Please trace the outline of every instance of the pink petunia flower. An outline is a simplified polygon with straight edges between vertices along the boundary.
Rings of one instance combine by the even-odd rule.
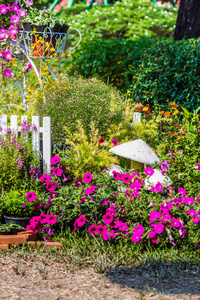
[[[28,191],[25,197],[29,202],[33,202],[33,201],[37,200],[36,194],[37,193],[33,192]]]
[[[46,224],[47,222],[48,215],[43,213],[44,212],[42,212],[39,217],[40,219],[40,223],[42,224]]]
[[[108,199],[104,199],[101,203],[102,206],[104,206],[108,204],[109,202],[109,200]]]
[[[193,198],[191,197],[183,197],[183,203],[187,205],[190,205],[194,203],[195,202]]]
[[[51,192],[52,192],[56,189],[57,185],[56,183],[52,182],[47,182],[46,189]]]
[[[96,188],[96,186],[89,186],[91,187],[85,190],[86,195],[88,195],[93,194],[93,193]]]
[[[14,36],[18,34],[18,27],[13,25],[12,25],[8,28],[8,31],[9,35]]]
[[[126,223],[122,222],[118,222],[118,226],[119,230],[124,231],[126,231],[128,229],[128,225]]]
[[[26,6],[27,8],[32,5],[33,5],[33,0],[25,0]]]
[[[113,222],[114,218],[113,216],[110,212],[106,212],[106,214],[102,216],[103,220],[105,224],[109,224]]]
[[[113,170],[112,173],[113,174],[113,178],[117,180],[121,180],[121,174],[120,173]]]
[[[157,234],[158,234],[162,233],[164,229],[164,225],[160,223],[156,223],[158,224],[155,224],[154,229],[156,233]]]
[[[137,242],[141,240],[141,234],[138,232],[134,232],[131,238],[131,241],[136,243]]]
[[[56,224],[57,222],[57,218],[58,216],[52,214],[48,214],[50,215],[47,215],[46,222],[48,224]]]
[[[180,227],[180,220],[175,218],[172,218],[171,221],[171,225],[176,228],[179,227]]]
[[[12,77],[12,75],[13,75],[11,70],[6,68],[5,68],[3,72],[3,75],[7,78]]]
[[[161,211],[166,211],[167,210],[168,211],[172,209],[172,205],[170,201],[166,201],[165,203],[161,203],[160,208]]]
[[[123,183],[127,183],[131,181],[133,177],[128,173],[124,174],[121,175],[121,180]]]
[[[17,12],[20,8],[17,3],[16,3],[12,5],[12,11],[13,11]]]
[[[86,173],[88,174],[84,174],[83,177],[83,182],[86,183],[90,183],[92,181],[93,177],[91,173]]]
[[[10,22],[14,24],[18,24],[20,20],[20,17],[19,16],[15,14],[14,16],[13,14],[10,18]]]
[[[6,38],[7,32],[6,30],[2,29],[0,29],[0,40],[4,40]]]
[[[200,169],[200,163],[197,163],[197,167],[199,171]]]
[[[192,220],[194,224],[198,224],[200,221],[200,217],[198,216],[196,216],[191,219]]]
[[[3,4],[1,4],[0,7],[0,14],[6,14],[8,10],[8,8]]]
[[[117,141],[116,139],[112,139],[112,144],[115,146],[120,145]]]
[[[160,218],[160,212],[156,211],[152,211],[150,214],[150,218],[149,219],[150,223],[153,223],[155,220]]]
[[[4,58],[8,61],[10,61],[12,57],[12,53],[8,48],[4,53]]]
[[[144,170],[144,171],[147,177],[148,176],[152,176],[154,174],[154,170],[150,167],[146,167]]]
[[[57,167],[52,169],[51,169],[54,174],[58,177],[61,177],[63,172],[63,170],[62,169],[58,169]]]
[[[155,185],[156,186],[151,188],[151,192],[158,192],[162,191],[162,184],[159,182]]]
[[[156,234],[151,240],[153,243],[158,243],[159,238],[158,237]]]
[[[107,226],[99,225],[98,225],[96,229],[96,232],[99,234],[107,234],[108,230]]]
[[[136,233],[140,233],[142,236],[142,234],[144,231],[144,227],[140,224],[134,227],[134,232]]]
[[[186,190],[184,188],[180,187],[178,189],[178,193],[184,196],[187,194]]]
[[[114,230],[111,230],[111,231],[104,234],[102,234],[103,241],[104,239],[105,241],[109,239],[113,240],[114,238]]]
[[[153,238],[156,234],[155,230],[153,230],[148,233],[149,238]]]
[[[170,153],[166,155],[168,156],[172,156],[176,157],[176,156],[171,149],[169,149]]]
[[[98,140],[98,142],[99,146],[105,142],[105,138],[102,138]]]
[[[16,12],[19,17],[25,17],[27,13],[26,11],[22,9],[18,9]]]
[[[189,210],[187,210],[187,214],[191,216],[197,216],[197,212],[193,209]]]
[[[88,228],[88,233],[89,231],[90,235],[94,236],[95,235],[97,230],[97,226],[94,224],[93,224]]]
[[[38,180],[42,182],[46,182],[46,183],[50,182],[51,178],[52,177],[47,174],[43,174]]]
[[[60,157],[56,155],[50,159],[52,160],[50,161],[51,165],[55,165],[60,162]]]

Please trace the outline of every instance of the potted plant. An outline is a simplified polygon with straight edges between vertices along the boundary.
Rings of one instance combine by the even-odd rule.
[[[35,9],[37,8],[30,7],[26,15],[23,19],[23,22],[22,26],[25,31],[29,31],[32,38],[32,42],[33,54],[35,57],[42,56],[46,56],[50,53],[49,48],[55,49],[56,41],[58,37],[57,33],[66,33],[69,27],[64,20],[56,18],[51,11],[47,9],[41,10]]]
[[[27,193],[26,191],[11,190],[5,194],[5,193],[1,195],[0,200],[1,203],[3,207],[3,209],[2,213],[4,214],[5,222],[7,224],[13,223],[21,226],[25,228],[29,223],[30,220],[32,216],[36,214],[36,210],[34,208],[36,205],[35,201],[33,202],[28,201],[26,197]]]

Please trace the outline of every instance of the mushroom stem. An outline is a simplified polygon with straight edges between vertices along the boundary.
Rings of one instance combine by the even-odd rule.
[[[139,171],[143,171],[144,169],[144,164],[142,163],[131,160],[131,168],[133,168]]]

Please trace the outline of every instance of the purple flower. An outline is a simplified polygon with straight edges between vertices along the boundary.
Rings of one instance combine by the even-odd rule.
[[[17,164],[18,162],[18,168],[19,170],[22,169],[23,165],[23,163],[22,159],[18,158],[16,161]]]
[[[162,175],[164,175],[163,172],[168,171],[168,166],[169,168],[170,162],[169,164],[166,160],[162,160],[164,161],[160,164],[159,164],[161,172],[162,172]]]
[[[197,167],[199,171],[200,169],[200,163],[197,163]]]
[[[50,227],[46,226],[45,229],[46,233],[52,235],[53,235],[53,232],[52,227]]]
[[[178,193],[184,196],[187,194],[186,190],[181,187],[178,188]]]
[[[169,149],[170,153],[166,155],[168,156],[172,156],[176,157],[176,155],[171,151],[173,150]]]
[[[26,206],[24,200],[23,203],[21,207],[22,209],[26,209]]]

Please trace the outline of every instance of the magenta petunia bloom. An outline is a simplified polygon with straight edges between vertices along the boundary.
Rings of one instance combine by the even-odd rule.
[[[48,214],[50,215],[47,215],[46,222],[48,224],[56,224],[57,222],[57,216],[52,214]]]
[[[170,163],[165,160],[163,160],[163,161],[160,165],[159,163],[160,169],[162,173],[168,171],[169,168],[168,168],[170,164]]]
[[[158,243],[158,236],[156,235],[150,240],[154,243]]]
[[[197,163],[197,167],[199,171],[200,169],[200,163]]]
[[[180,227],[180,220],[175,218],[172,218],[171,221],[171,225],[176,228],[179,227]]]
[[[29,202],[33,202],[33,201],[37,200],[36,194],[37,193],[33,192],[28,191],[25,197]]]
[[[182,202],[187,205],[190,205],[194,203],[195,202],[193,198],[191,197],[183,197],[183,201]]]
[[[55,165],[60,162],[60,157],[56,155],[50,159],[52,160],[50,161],[51,165]]]
[[[196,199],[199,204],[200,202],[200,196],[197,196]]]
[[[3,70],[3,75],[7,78],[12,77],[12,75],[13,75],[11,70],[6,68]]]
[[[84,215],[80,215],[79,218],[76,219],[76,221],[77,227],[81,227],[84,226],[84,225],[86,221],[86,217]]]
[[[189,210],[187,210],[187,214],[191,216],[197,216],[197,212],[193,209]]]
[[[88,228],[88,232],[91,233],[89,234],[94,236],[95,235],[97,230],[97,226],[94,224],[93,224]]]
[[[12,57],[12,53],[8,48],[4,53],[4,58],[8,61],[10,61]]]
[[[200,217],[199,216],[195,216],[190,220],[192,220],[194,224],[198,224],[200,221]]]
[[[44,237],[44,242],[50,242],[51,241],[49,237],[45,236]]]
[[[184,196],[187,194],[186,190],[184,188],[180,187],[178,189],[178,193]]]
[[[102,234],[102,236],[103,240],[107,241],[109,239],[114,239],[114,232],[112,229],[112,231]]]
[[[104,206],[108,204],[109,202],[109,200],[108,199],[104,199],[101,203],[102,206]]]
[[[33,5],[33,0],[25,0],[26,6],[27,8],[32,5]]]
[[[80,186],[82,183],[83,182],[82,179],[79,178],[74,182],[75,186]]]
[[[155,185],[156,186],[151,188],[151,192],[158,192],[162,191],[162,184],[159,182]]]
[[[20,8],[18,5],[18,3],[17,5],[16,3],[12,5],[12,11],[13,11],[17,12]]]
[[[102,225],[98,225],[96,229],[96,232],[99,234],[107,234],[108,230],[107,226]]]
[[[57,167],[50,170],[58,177],[61,177],[63,172],[63,170],[62,169],[58,169]]]
[[[115,146],[120,145],[117,141],[116,139],[112,139],[112,144]]]
[[[102,138],[98,140],[98,144],[100,145],[104,143],[105,142],[105,138]]]
[[[112,173],[113,174],[113,178],[117,180],[121,180],[121,174],[120,173],[113,170]]]
[[[51,178],[52,177],[47,174],[45,174],[41,176],[38,180],[42,182],[46,182],[46,183],[50,182]]]
[[[161,214],[161,218],[162,216],[161,221],[163,223],[168,222],[171,218],[171,217],[170,213],[166,210],[167,211],[163,211]]]
[[[47,220],[46,220],[48,216],[49,215],[47,215],[42,212],[39,217],[40,219],[40,223],[42,224],[46,224],[47,222]]]
[[[144,231],[144,227],[140,224],[134,227],[134,232],[136,233],[140,233],[141,235]]]
[[[33,227],[35,227],[39,224],[37,223],[40,223],[40,217],[36,216],[35,216],[31,218],[30,223]]]
[[[91,187],[85,190],[86,195],[89,195],[93,193],[96,188],[96,186],[89,186]]]
[[[56,183],[52,182],[48,182],[46,186],[46,189],[51,192],[52,192],[56,189],[57,185]]]
[[[109,212],[106,212],[106,214],[102,216],[103,220],[105,224],[109,224],[112,223],[112,222],[114,219],[113,215]]]
[[[148,233],[149,238],[153,238],[156,234],[155,230],[153,230]]]
[[[8,31],[9,35],[13,36],[18,34],[18,27],[13,25],[11,25],[8,29]]]
[[[119,230],[124,231],[126,231],[128,229],[128,225],[126,223],[120,222],[119,221],[118,226]]]
[[[8,10],[8,8],[3,4],[1,4],[0,7],[0,14],[6,14]]]
[[[0,29],[0,40],[4,40],[6,38],[7,32],[6,30],[2,29]]]
[[[13,14],[10,18],[10,22],[14,24],[18,24],[20,20],[20,17],[19,16],[15,14],[14,16]]]
[[[168,156],[172,156],[176,157],[176,156],[171,149],[169,149],[170,153],[166,155]]]
[[[26,11],[22,9],[18,9],[16,12],[19,17],[25,17],[27,13]]]
[[[157,234],[158,234],[162,233],[164,229],[164,225],[160,223],[156,223],[158,224],[155,224],[154,229],[156,233]]]
[[[160,218],[160,212],[156,211],[152,211],[150,214],[150,220],[149,218],[150,223],[153,223],[155,220]]]
[[[161,211],[166,211],[167,209],[167,211],[172,209],[172,205],[171,202],[167,201],[165,203],[161,203],[160,208]]]
[[[88,174],[84,174],[83,177],[83,182],[86,183],[90,183],[92,181],[93,177],[91,173],[86,173]]]
[[[127,183],[131,181],[133,177],[128,173],[124,174],[121,175],[121,180],[123,183]]]
[[[154,174],[154,170],[150,167],[146,167],[144,170],[144,171],[147,177],[148,176],[152,176]]]
[[[138,232],[134,232],[131,238],[131,241],[136,243],[137,242],[141,240],[141,234]]]

